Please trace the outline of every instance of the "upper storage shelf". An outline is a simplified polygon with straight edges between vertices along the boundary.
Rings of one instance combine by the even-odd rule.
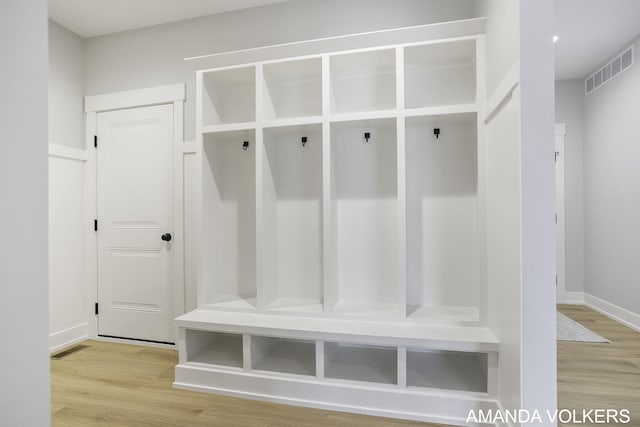
[[[395,109],[396,105],[396,80],[395,49],[380,50],[336,55],[330,58],[331,102],[331,113],[335,114]]]
[[[297,117],[318,116],[322,114],[322,62],[320,57],[308,59],[273,63],[264,65],[264,72],[263,115],[266,120]]]
[[[476,102],[476,43],[474,39],[461,41],[413,46],[407,47],[404,52],[405,96],[405,108],[413,108],[443,106],[461,104],[472,104]]]
[[[202,78],[202,125],[207,126],[233,123],[250,122],[255,121],[256,103],[255,66],[245,67],[204,72]]]

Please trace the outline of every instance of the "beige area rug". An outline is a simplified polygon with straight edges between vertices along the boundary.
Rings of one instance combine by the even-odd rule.
[[[557,340],[564,341],[592,342],[597,343],[610,343],[610,341],[595,333],[589,329],[559,312],[557,312]]]

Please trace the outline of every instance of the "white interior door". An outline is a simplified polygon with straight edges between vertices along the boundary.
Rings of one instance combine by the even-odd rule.
[[[556,275],[557,302],[564,302],[565,296],[565,223],[564,166],[564,156],[565,124],[557,124],[555,138],[555,168],[556,190]]]
[[[174,342],[172,323],[173,314],[173,266],[171,237],[173,222],[173,104],[104,112],[97,115],[98,146],[97,151],[98,273],[98,335],[164,342]]]

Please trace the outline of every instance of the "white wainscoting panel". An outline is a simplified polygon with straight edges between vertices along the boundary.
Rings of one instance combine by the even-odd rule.
[[[84,239],[85,233],[85,182],[86,152],[64,146],[49,144],[49,288],[50,348],[52,352],[87,338],[87,308],[88,300],[85,279],[86,256]]]

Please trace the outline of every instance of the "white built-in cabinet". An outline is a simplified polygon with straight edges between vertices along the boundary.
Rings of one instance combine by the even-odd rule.
[[[200,144],[199,309],[180,317],[180,363],[176,369],[177,387],[319,407],[415,419],[458,421],[469,408],[494,407],[498,343],[485,324],[486,283],[482,213],[484,195],[480,97],[483,92],[483,36],[474,34],[445,40],[431,40],[204,70],[197,73],[197,133]]]

